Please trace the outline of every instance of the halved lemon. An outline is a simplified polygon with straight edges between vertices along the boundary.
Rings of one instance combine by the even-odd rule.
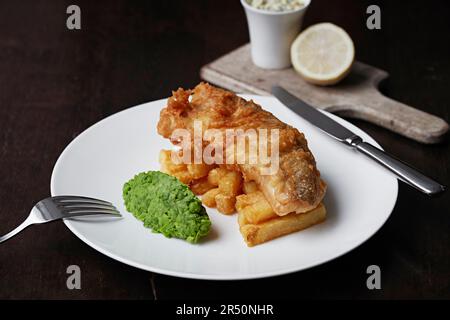
[[[295,69],[306,81],[319,85],[331,85],[335,84],[344,78],[350,71],[354,58],[355,53],[353,41],[350,37],[342,28],[330,23],[321,23],[312,26],[303,31],[292,44],[291,49],[291,57],[292,63]]]

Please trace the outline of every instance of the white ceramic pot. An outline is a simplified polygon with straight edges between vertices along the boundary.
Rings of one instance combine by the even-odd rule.
[[[292,43],[301,30],[304,15],[311,1],[312,0],[305,0],[305,6],[293,11],[277,12],[257,9],[248,4],[246,0],[241,0],[241,3],[245,10],[247,18],[250,36],[252,60],[256,66],[266,69],[282,69],[291,66],[290,49]]]

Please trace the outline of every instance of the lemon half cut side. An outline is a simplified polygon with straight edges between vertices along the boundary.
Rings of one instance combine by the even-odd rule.
[[[321,23],[312,26],[303,31],[295,40],[292,44],[291,49],[291,57],[292,63],[296,71],[308,82],[319,85],[332,85],[337,83],[345,77],[349,72],[353,63],[355,53],[353,41],[350,37],[342,28],[330,23]]]

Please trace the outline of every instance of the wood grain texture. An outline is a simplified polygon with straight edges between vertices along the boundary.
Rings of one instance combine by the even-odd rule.
[[[380,82],[388,77],[388,73],[384,71],[363,63],[356,61],[353,66],[350,75],[336,86],[322,87],[313,85],[306,82],[291,68],[280,70],[266,70],[259,68],[252,63],[249,43],[227,54],[208,64],[201,69],[201,76],[204,80],[234,91],[266,95],[270,95],[272,85],[279,85],[310,104],[319,108],[349,117],[361,119],[373,123],[420,142],[425,143],[436,143],[441,141],[449,128],[447,122],[440,118],[389,98],[379,92],[378,87]]]

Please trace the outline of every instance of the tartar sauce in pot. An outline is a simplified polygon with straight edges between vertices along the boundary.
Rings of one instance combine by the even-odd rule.
[[[304,0],[246,0],[248,4],[257,9],[280,12],[285,11],[291,11],[296,10],[301,8],[305,6]]]

